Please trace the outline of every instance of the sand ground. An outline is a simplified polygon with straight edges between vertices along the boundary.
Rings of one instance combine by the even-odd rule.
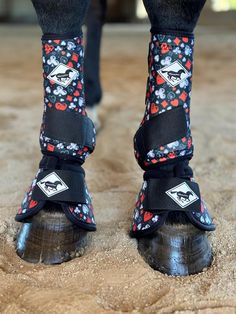
[[[236,227],[235,191],[236,185],[235,160],[235,101],[236,37],[233,30],[221,27],[200,27],[197,32],[197,41],[192,106],[192,128],[195,141],[195,156],[192,162],[197,179],[201,186],[202,192],[210,207],[218,229],[210,235],[214,253],[214,259],[212,267],[203,273],[185,278],[168,277],[151,269],[138,253],[136,240],[129,238],[128,233],[134,202],[142,181],[142,173],[133,157],[132,138],[144,111],[144,97],[146,78],[146,60],[149,35],[146,26],[123,27],[106,29],[103,48],[102,77],[105,93],[101,115],[104,127],[98,137],[96,152],[86,161],[87,179],[90,189],[93,194],[98,230],[92,237],[92,243],[84,256],[59,266],[31,265],[19,259],[14,253],[14,238],[19,225],[13,221],[16,210],[36,170],[40,156],[38,142],[38,135],[42,109],[41,68],[39,30],[35,27],[6,27],[0,29],[1,42],[0,53],[0,164],[1,168],[0,189],[0,313],[154,313],[197,314],[220,313],[227,314],[236,313]]]

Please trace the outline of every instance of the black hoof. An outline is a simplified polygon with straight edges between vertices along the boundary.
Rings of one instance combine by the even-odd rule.
[[[19,257],[26,261],[31,263],[58,264],[62,263],[83,255],[89,239],[88,232],[71,223],[66,217],[60,208],[54,204],[42,210],[35,216],[31,218],[28,222],[23,223],[17,238],[16,245],[16,251]]]
[[[195,274],[201,272],[204,268],[209,267],[212,261],[212,251],[206,232],[199,230],[189,223],[183,224],[169,224],[168,222],[150,236],[139,238],[138,243],[138,250],[148,264],[154,269],[166,274],[176,276],[185,276]]]

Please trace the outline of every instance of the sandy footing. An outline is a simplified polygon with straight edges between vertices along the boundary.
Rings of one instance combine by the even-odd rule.
[[[0,31],[1,38],[0,79],[1,90],[0,105],[0,164],[1,168],[0,187],[0,313],[138,313],[231,314],[236,312],[236,227],[235,206],[236,202],[235,145],[235,98],[236,40],[234,32],[225,29],[199,28],[197,39],[192,105],[192,128],[195,141],[195,156],[192,162],[198,183],[214,217],[217,229],[210,237],[214,252],[214,260],[211,268],[200,274],[184,278],[175,278],[166,276],[151,269],[138,253],[136,240],[130,239],[128,234],[134,202],[142,181],[142,173],[133,156],[132,139],[144,112],[144,97],[147,72],[146,58],[149,34],[143,30],[148,28],[144,26],[138,28],[105,30],[103,50],[102,77],[105,93],[101,115],[103,123],[103,128],[98,137],[96,150],[86,163],[87,179],[91,191],[93,195],[98,231],[92,234],[92,242],[84,256],[59,266],[31,265],[19,259],[14,252],[14,240],[19,224],[14,222],[14,216],[25,192],[37,168],[40,157],[38,138],[42,109],[41,68],[39,30],[35,28],[2,27]]]

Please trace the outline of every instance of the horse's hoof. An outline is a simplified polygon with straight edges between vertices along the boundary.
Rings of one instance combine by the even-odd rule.
[[[24,260],[31,263],[58,264],[68,261],[76,257],[83,255],[86,247],[88,244],[88,232],[71,223],[66,217],[61,208],[54,204],[51,204],[37,214],[25,223],[23,223],[17,238],[16,245],[16,253]]]
[[[140,238],[138,241],[138,249],[140,253],[152,268],[166,274],[176,276],[185,276],[195,274],[200,272],[211,264],[212,260],[212,252],[206,232],[197,229],[189,223],[190,224],[164,224],[161,228],[151,235],[146,237]]]

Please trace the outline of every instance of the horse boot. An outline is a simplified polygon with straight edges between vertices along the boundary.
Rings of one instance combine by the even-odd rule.
[[[167,34],[152,34],[149,53],[149,75],[147,84],[146,107],[145,115],[137,132],[134,137],[135,156],[141,168],[145,171],[144,180],[134,211],[131,235],[138,239],[138,249],[140,253],[151,267],[169,275],[182,276],[198,273],[211,264],[212,254],[206,231],[214,231],[215,228],[205,203],[201,197],[199,186],[194,180],[192,170],[188,164],[193,155],[193,148],[190,125],[190,103],[193,63],[193,57],[194,39],[193,35],[179,36]]]
[[[17,254],[23,259],[33,263],[42,262],[46,264],[59,264],[83,254],[89,240],[88,231],[95,231],[96,227],[90,195],[85,180],[85,173],[81,166],[85,160],[93,151],[95,147],[95,129],[92,121],[87,117],[85,109],[83,78],[83,53],[82,37],[70,38],[58,35],[48,35],[42,37],[43,51],[43,73],[45,94],[44,99],[44,111],[40,137],[40,144],[43,157],[40,163],[38,172],[29,189],[16,216],[17,221],[22,222],[22,226],[17,238],[16,247]]]

